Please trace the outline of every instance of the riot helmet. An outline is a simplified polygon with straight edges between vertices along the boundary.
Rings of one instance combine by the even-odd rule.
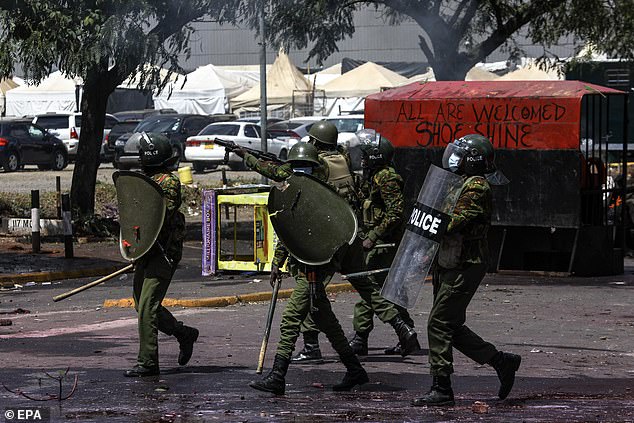
[[[311,144],[304,142],[297,142],[290,150],[288,156],[287,162],[291,164],[293,171],[296,171],[308,173],[312,173],[312,168],[320,165],[317,148]]]
[[[360,142],[360,147],[362,154],[362,166],[365,168],[376,168],[385,165],[390,164],[394,155],[394,148],[389,140],[373,129],[364,129],[357,132],[356,135]]]
[[[313,124],[309,132],[310,142],[314,144],[315,141],[325,144],[329,146],[337,146],[338,131],[336,126],[330,122],[324,120]]]
[[[454,173],[470,176],[476,175],[485,176],[496,171],[494,161],[495,156],[492,144],[488,138],[478,134],[469,134],[455,140],[446,147],[442,160],[443,167]]]
[[[139,153],[142,167],[147,168],[157,168],[168,167],[174,164],[178,160],[178,156],[174,156],[174,152],[171,144],[168,138],[162,134],[141,132],[140,145]]]

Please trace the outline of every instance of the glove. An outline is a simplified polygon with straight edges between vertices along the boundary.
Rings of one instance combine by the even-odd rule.
[[[270,283],[271,287],[274,287],[277,279],[282,277],[281,276],[281,272],[282,273],[277,265],[273,264],[271,268],[270,277]]]
[[[235,148],[232,152],[243,159],[247,152],[247,151],[242,148]]]
[[[367,250],[369,250],[373,248],[375,244],[370,238],[367,238],[363,240],[363,248]]]

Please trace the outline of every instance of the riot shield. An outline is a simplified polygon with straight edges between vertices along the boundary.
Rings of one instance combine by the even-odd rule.
[[[453,173],[432,165],[429,170],[418,196],[417,201],[407,222],[405,232],[381,292],[382,296],[392,302],[406,308],[411,308],[416,304],[425,279],[428,274],[440,244],[441,239],[451,220],[451,214],[459,197],[463,181],[462,177]]]
[[[145,254],[154,244],[162,227],[166,211],[166,203],[162,190],[159,185],[150,178],[138,172],[126,171],[118,171],[113,174],[113,180],[116,188],[119,214],[120,232],[120,253],[127,260],[136,260]]]
[[[357,219],[348,202],[325,183],[309,175],[302,173],[294,173],[281,184],[272,188],[269,195],[268,210],[273,227],[278,237],[292,255],[303,263],[311,265],[319,265],[328,263],[339,249],[346,244],[350,244],[355,240],[357,229]]]

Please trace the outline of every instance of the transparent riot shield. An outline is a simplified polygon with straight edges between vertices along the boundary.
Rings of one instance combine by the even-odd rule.
[[[428,172],[411,214],[406,224],[406,230],[381,292],[383,297],[394,303],[407,308],[411,308],[416,304],[425,279],[429,272],[444,233],[451,220],[451,214],[459,197],[463,181],[462,177],[433,165]]]

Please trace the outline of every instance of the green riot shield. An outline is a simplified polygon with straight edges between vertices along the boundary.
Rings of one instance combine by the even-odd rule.
[[[156,241],[162,227],[166,211],[166,203],[161,187],[150,178],[138,172],[124,171],[119,171],[112,174],[117,194],[120,229],[120,250],[123,258],[132,261],[141,257],[151,248]]]
[[[309,175],[301,173],[294,173],[279,187],[273,187],[270,192],[268,203],[268,211],[273,226],[278,237],[292,255],[301,262],[310,265],[319,265],[328,263],[339,249],[346,244],[350,244],[355,240],[357,229],[357,220],[353,211],[347,201],[326,184]]]

